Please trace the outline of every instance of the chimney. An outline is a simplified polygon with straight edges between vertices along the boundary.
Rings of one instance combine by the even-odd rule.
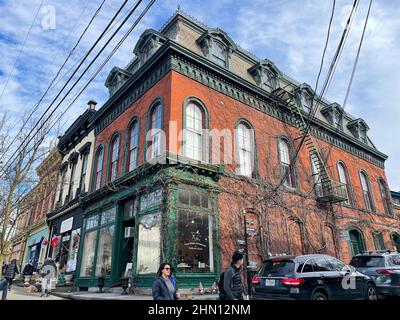
[[[87,104],[88,106],[88,110],[95,110],[95,106],[97,105],[97,102],[93,100],[89,100]]]

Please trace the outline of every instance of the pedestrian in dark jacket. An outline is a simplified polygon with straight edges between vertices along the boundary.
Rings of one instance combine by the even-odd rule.
[[[6,279],[2,279],[1,281],[0,279],[0,292],[2,292],[2,300],[7,300],[8,285],[8,281]]]
[[[15,274],[19,274],[19,269],[18,271],[17,263],[16,259],[13,259],[7,266],[5,270],[4,277],[6,279],[7,279],[9,285],[9,289],[11,289],[12,282],[15,276]]]
[[[153,300],[178,300],[180,297],[177,287],[176,281],[172,274],[172,270],[171,265],[167,262],[161,264],[159,268],[155,279],[153,283],[152,290]]]
[[[225,293],[219,298],[222,300],[243,300],[245,294],[246,296],[246,291],[242,282],[241,271],[242,266],[244,261],[243,256],[238,250],[233,255],[231,265],[225,270],[224,275],[224,282],[223,287]]]

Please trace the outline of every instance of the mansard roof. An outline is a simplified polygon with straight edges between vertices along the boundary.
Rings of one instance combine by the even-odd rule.
[[[108,87],[112,84],[114,80],[117,75],[121,75],[127,78],[131,77],[131,73],[125,70],[118,67],[114,66],[108,75],[105,82],[105,86]]]
[[[162,42],[166,41],[167,40],[166,36],[159,32],[153,29],[147,29],[142,33],[133,50],[133,52],[137,57],[142,52],[147,43],[147,42],[150,38],[154,38],[158,39]]]

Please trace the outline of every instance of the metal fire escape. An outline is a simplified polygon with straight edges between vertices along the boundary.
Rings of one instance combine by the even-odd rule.
[[[310,154],[313,167],[318,171],[313,173],[315,186],[314,187],[317,200],[322,203],[333,203],[346,201],[347,199],[346,185],[334,180],[330,178],[325,161],[314,138],[307,129],[306,115],[295,99],[294,94],[282,88],[277,88],[271,93],[286,105],[295,119],[296,124],[299,129],[305,136],[304,142]]]

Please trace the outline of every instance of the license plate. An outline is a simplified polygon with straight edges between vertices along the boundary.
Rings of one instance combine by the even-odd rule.
[[[265,284],[267,286],[275,286],[275,279],[266,279]]]

